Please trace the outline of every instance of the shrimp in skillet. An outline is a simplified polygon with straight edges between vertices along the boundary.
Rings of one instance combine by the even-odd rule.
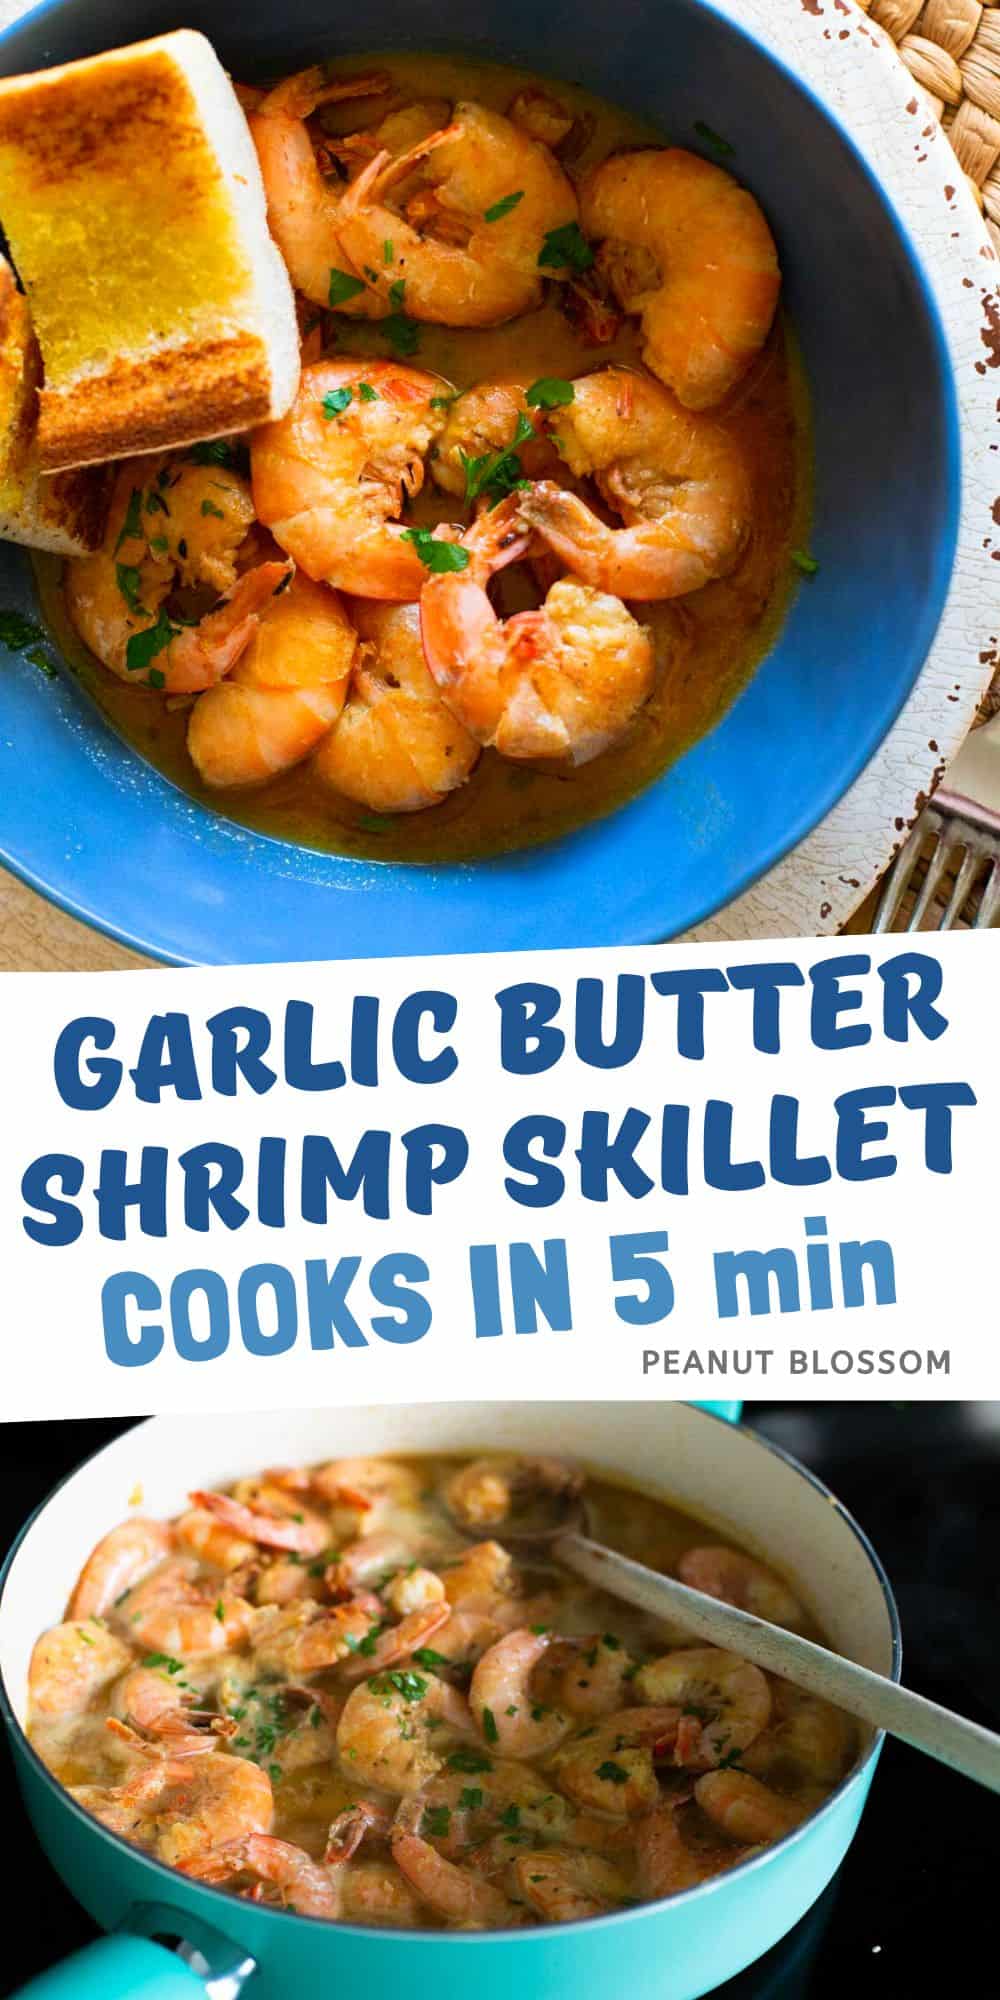
[[[561,759],[575,766],[588,762],[623,735],[652,688],[655,661],[650,637],[617,596],[570,577],[553,583],[541,607],[501,621],[491,603],[486,588],[495,572],[526,553],[529,543],[519,526],[518,511],[533,494],[517,494],[477,520],[464,536],[463,549],[469,559],[465,570],[430,576],[421,595],[421,627],[427,664],[445,702],[470,734],[512,759]]]
[[[741,452],[729,434],[709,418],[685,411],[657,381],[625,367],[613,364],[575,381],[572,403],[551,413],[549,430],[574,476],[593,478],[603,500],[626,525],[610,528],[580,496],[544,479],[519,496],[521,517],[576,577],[593,588],[631,600],[648,601],[680,596],[732,571],[749,533],[751,514],[748,478]]]
[[[216,789],[257,785],[304,760],[319,744],[342,712],[357,646],[357,635],[337,594],[298,572],[287,589],[263,607],[254,638],[232,673],[201,697],[191,712],[186,740],[190,756],[204,783]]]
[[[376,295],[366,296],[363,282],[344,298],[333,298],[331,275],[339,271],[344,259],[337,235],[337,218],[342,189],[337,177],[325,178],[307,121],[322,104],[382,95],[392,87],[385,73],[331,79],[320,64],[291,76],[255,101],[248,117],[266,192],[269,227],[283,255],[295,288],[311,301],[324,306],[335,302],[338,310],[378,316],[381,309]]]
[[[286,416],[257,430],[251,444],[253,497],[259,520],[310,578],[345,591],[384,600],[411,601],[418,598],[426,572],[410,534],[398,520],[404,506],[423,486],[425,457],[444,422],[439,377],[396,363],[354,359],[315,362],[304,368],[296,400]]]
[[[67,609],[77,632],[97,658],[119,678],[175,694],[198,692],[215,684],[235,665],[257,631],[259,613],[292,573],[289,562],[265,561],[239,572],[238,557],[255,517],[247,482],[224,467],[161,459],[128,460],[119,473],[113,493],[106,537],[101,551],[68,564],[65,590]],[[217,601],[200,617],[172,612],[168,599],[177,590],[210,590]]]
[[[457,327],[490,327],[535,308],[541,300],[544,279],[561,269],[558,245],[546,241],[577,221],[577,201],[571,184],[551,153],[501,114],[474,102],[458,102],[448,125],[395,158],[386,150],[375,155],[339,199],[336,234],[353,271],[364,276],[383,303],[415,319]]]
[[[336,727],[327,735],[316,756],[313,768],[321,779],[341,794],[378,813],[415,812],[438,804],[468,779],[480,755],[480,746],[445,705],[425,662],[418,604],[389,604],[356,600],[351,611],[361,643],[347,701]]]
[[[687,409],[702,410],[719,402],[742,376],[764,344],[775,313],[780,286],[780,273],[773,237],[758,203],[726,171],[680,148],[615,153],[587,175],[580,189],[581,225],[588,236],[601,241],[598,264],[623,308],[641,319],[644,361]]]

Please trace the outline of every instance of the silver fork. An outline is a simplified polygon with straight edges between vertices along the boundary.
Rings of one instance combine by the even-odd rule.
[[[979,906],[970,924],[971,928],[989,928],[1000,919],[1000,814],[967,797],[941,787],[923,811],[894,863],[883,887],[871,931],[876,934],[899,928],[914,932],[922,928],[924,919],[934,901],[950,861],[957,862],[955,878],[937,923],[926,928],[946,931],[957,924],[975,888],[980,888]],[[908,893],[915,895],[907,924],[896,924]],[[917,886],[917,873],[927,842],[933,842],[922,881]]]

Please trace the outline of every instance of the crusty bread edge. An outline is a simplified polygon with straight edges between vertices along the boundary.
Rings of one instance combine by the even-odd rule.
[[[11,268],[0,255],[0,537],[63,556],[83,556],[99,547],[104,534],[111,483],[110,472],[91,468],[45,477],[39,473],[35,436],[40,360],[32,333],[26,300],[16,287]]]

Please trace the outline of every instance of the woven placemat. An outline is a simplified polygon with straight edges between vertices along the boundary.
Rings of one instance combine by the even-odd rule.
[[[836,71],[835,46],[854,38],[847,23],[857,22],[869,41],[891,44],[912,79],[911,111],[922,110],[941,123],[981,213],[996,254],[1000,257],[1000,0],[799,0],[803,16],[825,16],[821,31],[831,46],[831,69]],[[0,970],[81,970],[133,969],[152,963],[71,918],[0,868]],[[820,901],[815,917],[788,921],[787,869],[795,866],[795,855],[762,880],[748,896],[707,922],[695,935],[724,938],[789,934],[797,930],[827,929],[846,919],[849,907],[840,906],[844,891],[866,892],[883,865],[881,849],[858,846],[863,814],[838,858],[837,904]],[[14,23],[35,0],[0,0],[0,28]],[[1000,710],[1000,667],[980,708],[979,721]],[[753,5],[759,33],[767,33],[767,10]],[[723,9],[739,17],[733,0],[718,0]],[[127,38],[127,9],[123,6],[123,40]],[[864,905],[850,926],[864,923]],[[989,245],[984,239],[981,254],[989,259]],[[896,730],[908,727],[905,713]],[[843,114],[843,78],[839,84]]]

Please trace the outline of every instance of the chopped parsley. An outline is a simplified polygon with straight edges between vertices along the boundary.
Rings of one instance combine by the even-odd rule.
[[[432,1838],[447,1836],[450,1828],[451,1810],[447,1805],[425,1807],[422,1815],[421,1830]]]
[[[538,266],[543,269],[550,268],[558,269],[566,267],[575,272],[580,273],[590,268],[594,262],[594,254],[575,220],[545,234],[538,258]]]
[[[569,405],[575,400],[575,387],[571,381],[561,378],[540,378],[527,389],[525,399],[528,407],[548,410]]]
[[[142,612],[143,608],[140,595],[141,583],[141,571],[137,566],[116,563],[116,579],[118,588],[128,607],[132,611]]]
[[[734,146],[711,127],[703,121],[698,120],[694,122],[693,129],[695,133],[710,150],[719,158],[733,157],[735,150]]]
[[[358,391],[359,397],[362,402],[369,403],[378,399],[377,392],[368,381],[361,381],[358,386]]]
[[[213,517],[224,521],[226,517],[224,511],[209,499],[205,498],[201,503],[200,512],[203,517]]]
[[[464,1787],[460,1794],[459,1803],[460,1810],[476,1810],[482,1806],[484,1798],[482,1787],[475,1787]]]
[[[381,329],[388,339],[396,355],[403,358],[411,356],[417,351],[419,344],[419,328],[416,322],[402,311],[396,311],[381,322]]]
[[[430,398],[430,407],[435,409],[444,410],[449,409],[458,398],[459,392],[454,391],[447,394],[439,394]]]
[[[161,607],[155,623],[143,631],[132,634],[128,641],[126,649],[126,670],[130,673],[143,672],[156,656],[170,644],[177,630]]]
[[[488,1744],[495,1745],[499,1740],[499,1730],[492,1710],[489,1706],[484,1706],[481,1713],[481,1719],[483,1734]]]
[[[220,1598],[216,1603],[214,1609],[214,1619],[221,1624],[225,1622],[225,1610],[223,1601]]]
[[[460,1747],[450,1754],[447,1760],[448,1768],[466,1775],[473,1775],[492,1771],[493,1767],[491,1759],[483,1753],[473,1748]]]
[[[435,537],[431,530],[426,528],[412,528],[403,531],[402,539],[412,542],[421,563],[432,573],[457,573],[465,570],[469,563],[469,554],[461,545]]]
[[[339,415],[348,408],[353,399],[353,390],[349,385],[324,394],[321,407],[323,416],[328,422]]]
[[[612,1760],[606,1760],[596,1768],[595,1774],[598,1778],[618,1785],[625,1784],[628,1780],[628,1772],[619,1764]]]
[[[503,1810],[500,1815],[500,1823],[507,1828],[518,1828],[520,1821],[520,1806],[513,1804]]]
[[[602,1643],[607,1650],[616,1651],[621,1650],[622,1642],[613,1634],[605,1633],[602,1638]]]
[[[197,443],[190,447],[187,455],[195,464],[231,467],[235,465],[236,456],[234,447],[224,439],[216,439]]]
[[[464,452],[459,453],[466,479],[465,500],[470,503],[485,495],[493,506],[527,483],[517,449],[535,434],[531,421],[521,413],[518,417],[514,435],[509,445],[498,451],[472,457]]]
[[[809,551],[802,549],[794,549],[791,553],[792,564],[804,575],[813,576],[820,570],[820,563]]]
[[[499,200],[484,212],[483,219],[488,223],[492,224],[502,219],[511,212],[523,198],[523,189],[511,193]]]
[[[161,493],[155,488],[151,488],[146,497],[145,505],[147,513],[161,512],[169,516],[169,508]]]
[[[383,261],[387,266],[393,262],[394,252],[394,247],[391,239],[386,239],[383,243]]]
[[[449,1664],[446,1658],[431,1648],[419,1648],[413,1653],[412,1657],[417,1664],[428,1669],[435,1669]]]
[[[149,669],[148,684],[155,689],[162,690],[166,684],[166,678],[162,671],[154,667]]]
[[[121,529],[115,545],[115,555],[127,540],[141,538],[142,532],[141,519],[142,489],[133,487],[131,493]]]
[[[184,1672],[184,1662],[169,1655],[157,1652],[151,1652],[142,1659],[141,1664],[144,1668],[161,1670],[172,1676]]]
[[[365,288],[364,281],[338,268],[331,268],[329,276],[328,303],[331,308],[335,308],[364,292]]]
[[[423,1677],[408,1670],[389,1671],[368,1681],[368,1688],[377,1695],[385,1695],[389,1691],[396,1691],[408,1704],[422,1700],[427,1693],[428,1683]]]

